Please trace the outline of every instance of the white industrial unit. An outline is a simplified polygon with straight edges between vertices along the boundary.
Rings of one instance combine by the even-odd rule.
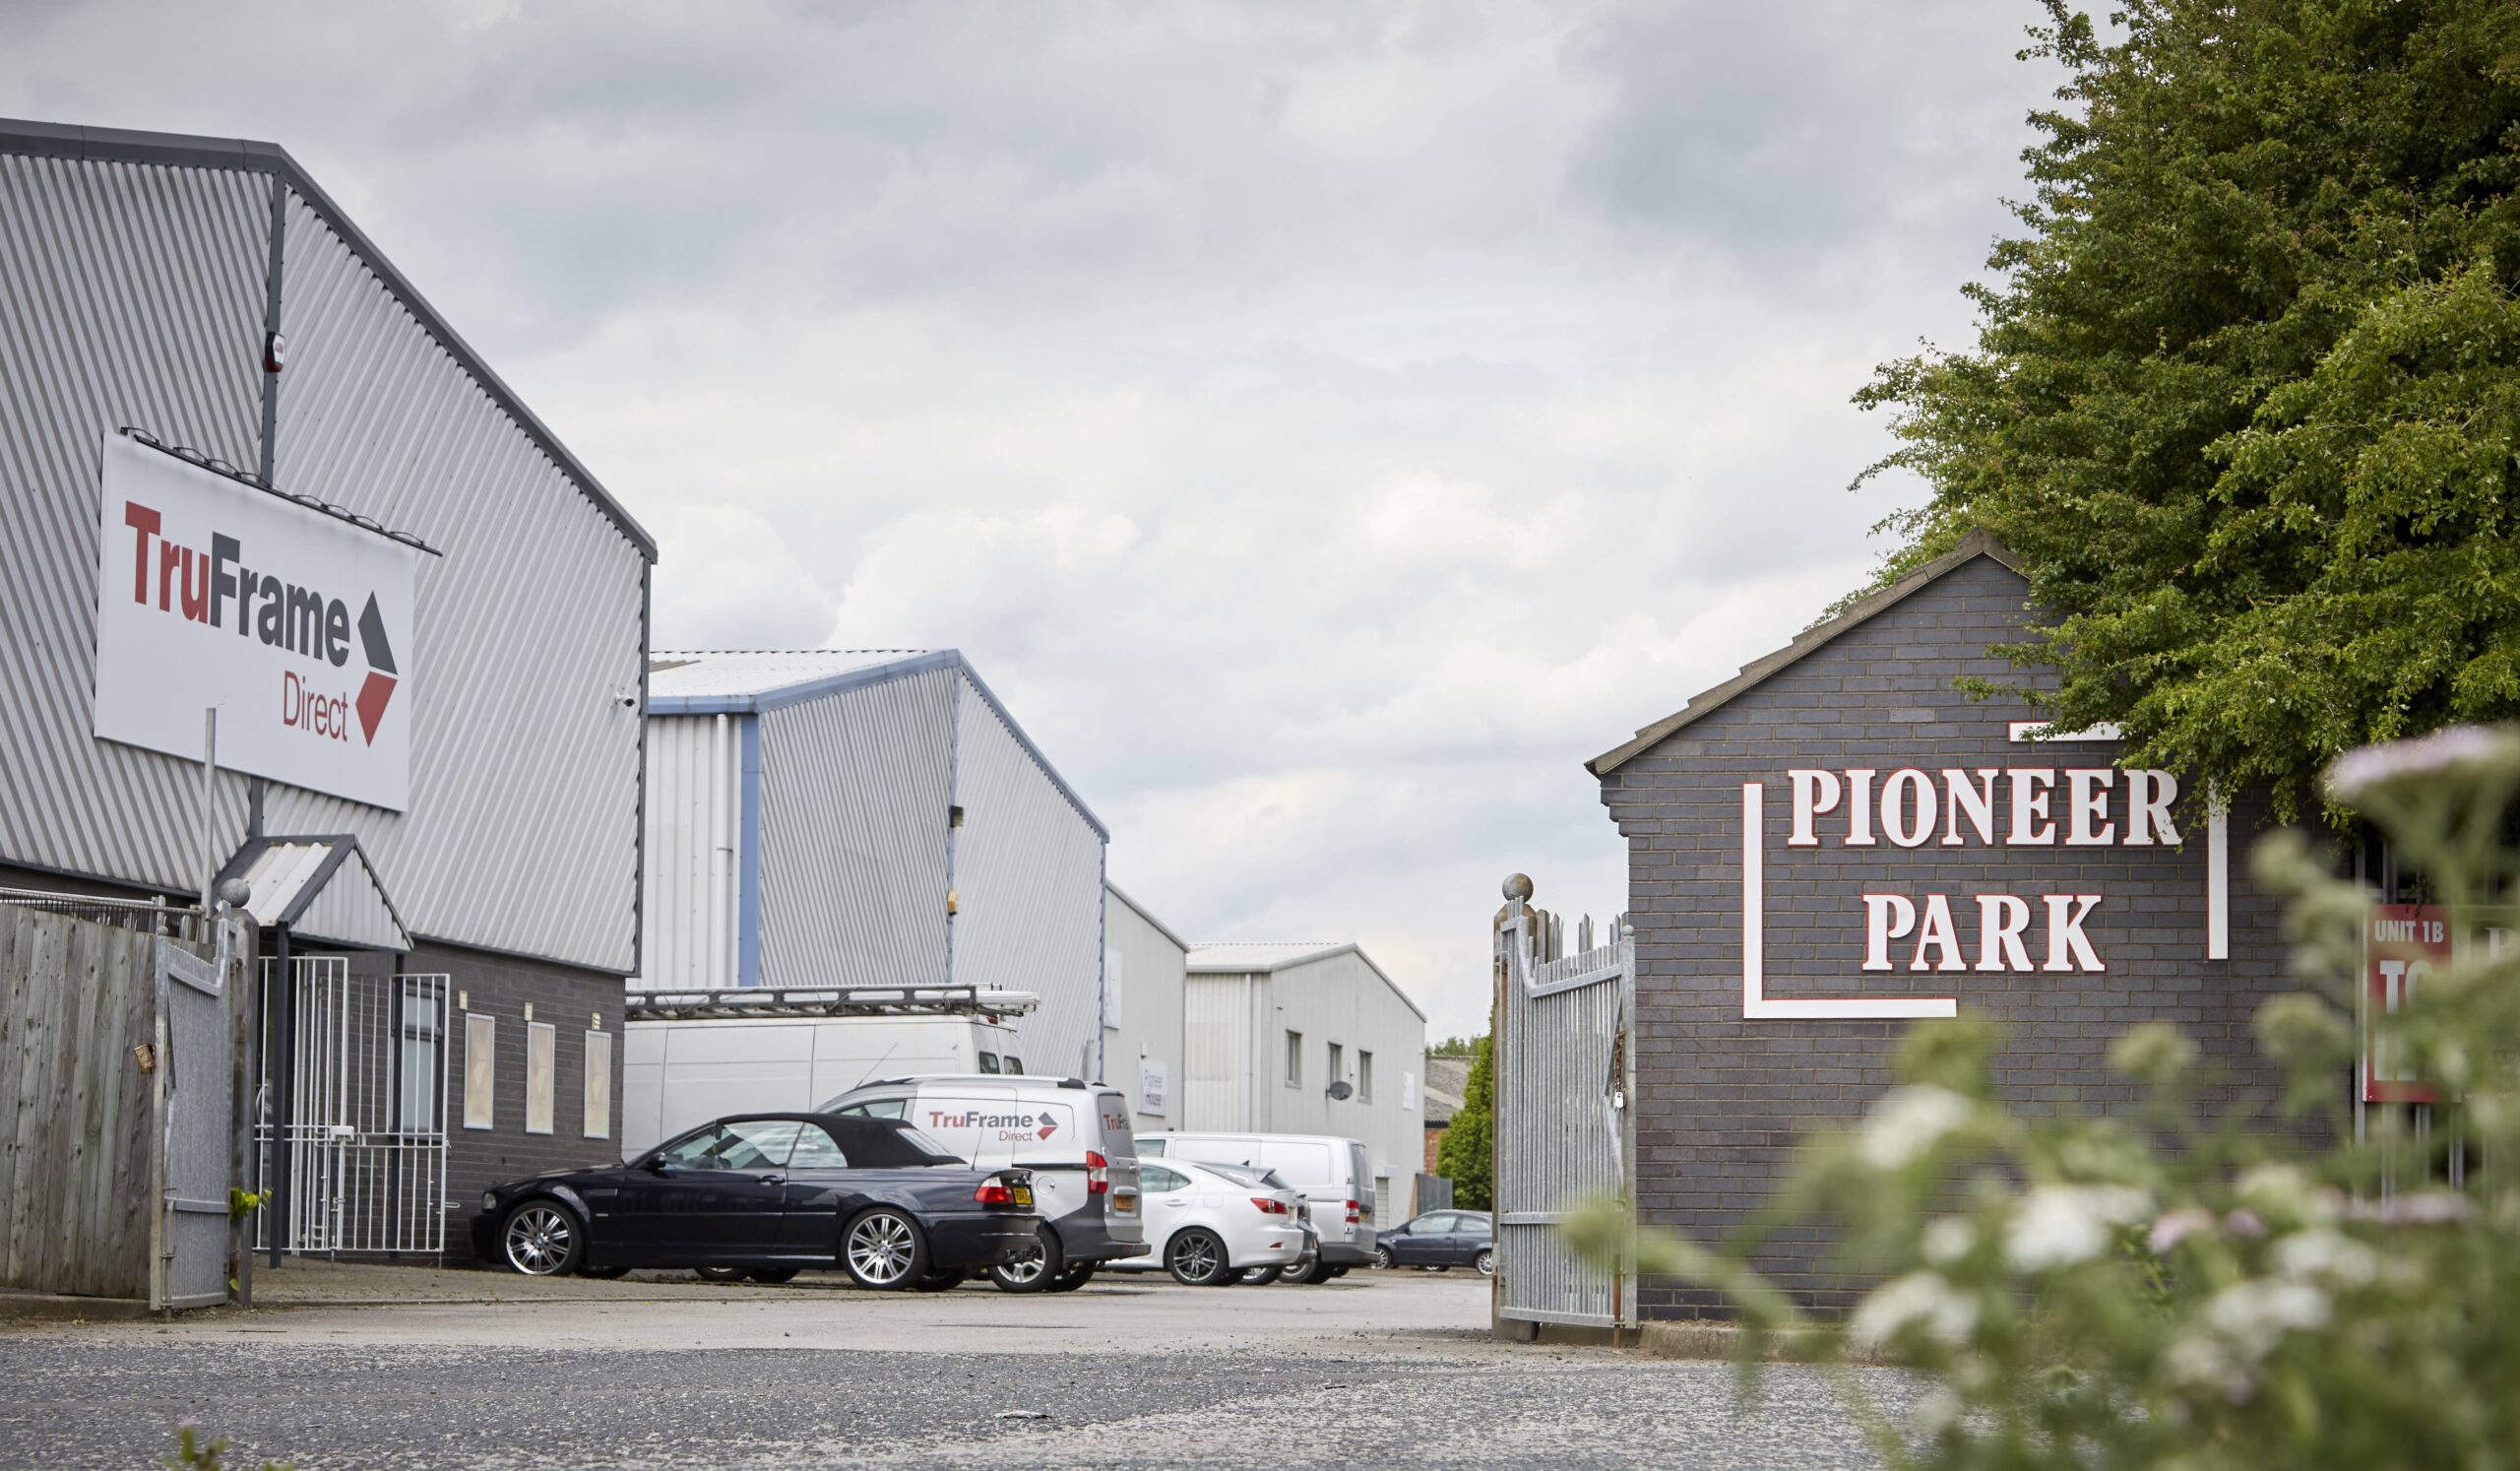
[[[1360,1141],[1366,1148],[1379,1209],[1387,1223],[1405,1218],[1423,1146],[1419,1073],[1425,1042],[1425,1015],[1370,958],[1354,943],[1286,942],[1199,945],[1187,952],[1184,1007],[1185,1064],[1178,1130],[1335,1135]]]
[[[650,667],[644,987],[651,990],[944,985],[1026,991],[1040,995],[1040,1007],[1015,1024],[1023,1055],[1034,1071],[1099,1077],[1102,1069],[1103,862],[1107,833],[956,651],[659,652]]]
[[[1180,1127],[1179,1090],[1183,1079],[1183,1012],[1187,944],[1116,885],[1106,885],[1105,1001],[1103,1006],[1106,1075],[1102,1080],[1130,1097],[1137,1133]]]

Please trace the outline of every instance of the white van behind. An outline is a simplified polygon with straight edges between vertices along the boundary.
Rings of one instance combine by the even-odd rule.
[[[886,1077],[822,1102],[815,1112],[905,1119],[979,1169],[1019,1168],[1031,1171],[1042,1226],[1043,1247],[1040,1254],[990,1269],[990,1278],[1009,1292],[1067,1291],[1083,1286],[1102,1263],[1141,1254],[1146,1247],[1137,1154],[1128,1100],[1120,1090],[1077,1078],[968,1074]]]
[[[1342,1137],[1268,1133],[1167,1131],[1146,1134],[1139,1142],[1140,1153],[1149,1158],[1180,1158],[1201,1163],[1235,1165],[1271,1170],[1305,1196],[1321,1244],[1318,1264],[1309,1273],[1289,1272],[1283,1280],[1301,1282],[1335,1277],[1373,1261],[1375,1201],[1367,1154],[1361,1142]]]
[[[728,1115],[749,1112],[803,1112],[871,1078],[922,1072],[997,1074],[1023,1072],[1021,1045],[1005,1019],[1031,1011],[1039,1002],[1031,993],[961,989],[933,991],[856,988],[844,991],[771,990],[699,992],[632,991],[627,998],[622,1056],[623,1157],[629,1160],[689,1128]]]

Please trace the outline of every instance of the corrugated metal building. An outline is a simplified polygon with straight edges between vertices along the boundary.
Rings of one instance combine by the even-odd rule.
[[[1036,991],[1042,1005],[1015,1025],[1032,1070],[1100,1076],[1102,1066],[1103,863],[1107,833],[957,651],[659,652],[650,664],[647,968],[641,982],[652,990],[946,983]]]
[[[100,552],[100,443],[179,447],[192,475],[268,516],[272,492],[436,549],[418,568],[396,718],[409,720],[408,801],[400,811],[327,795],[275,775],[219,774],[212,799],[214,855],[295,917],[297,956],[329,955],[326,995],[373,982],[396,1045],[379,1044],[375,1083],[415,1124],[443,1108],[464,1011],[491,1024],[474,1030],[490,1123],[451,1129],[443,1195],[466,1202],[483,1181],[609,1153],[610,1045],[580,1040],[618,1028],[621,978],[639,968],[642,698],[652,541],[282,149],[267,144],[0,121],[0,886],[198,895],[203,883],[200,761],[94,736]],[[554,1105],[527,1097],[529,1074],[574,1127],[533,1127]],[[444,991],[394,981],[423,972],[447,976]],[[238,690],[238,720],[267,695]],[[360,892],[322,891],[340,873]]]
[[[1127,1091],[1133,1101],[1136,1129],[1141,1132],[1175,1127],[1181,1115],[1177,1091],[1182,1079],[1183,1006],[1188,944],[1116,885],[1105,885],[1104,1025],[1105,1080]]]
[[[1264,942],[1197,945],[1187,955],[1184,1006],[1185,1063],[1180,1129],[1324,1134],[1355,1139],[1365,1146],[1375,1180],[1377,1220],[1394,1225],[1412,1212],[1414,1179],[1423,1148],[1419,1069],[1425,1047],[1425,1014],[1354,942]],[[1345,1099],[1332,1096],[1338,1081],[1352,1089]]]

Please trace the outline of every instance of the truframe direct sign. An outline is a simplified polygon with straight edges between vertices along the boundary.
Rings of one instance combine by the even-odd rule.
[[[218,706],[220,766],[397,811],[408,807],[412,692],[410,686],[414,583],[421,549],[116,433],[103,442],[94,731],[97,736],[198,761],[202,754],[204,710]]]

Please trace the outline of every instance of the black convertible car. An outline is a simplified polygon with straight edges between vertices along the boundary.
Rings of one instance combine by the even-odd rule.
[[[978,1171],[901,1120],[814,1114],[767,1114],[724,1118],[679,1136],[624,1166],[550,1173],[492,1187],[471,1226],[475,1253],[526,1274],[616,1277],[634,1267],[700,1268],[706,1275],[785,1282],[802,1269],[840,1266],[864,1288],[940,1290],[1035,1247],[1040,1226],[1028,1171]]]

